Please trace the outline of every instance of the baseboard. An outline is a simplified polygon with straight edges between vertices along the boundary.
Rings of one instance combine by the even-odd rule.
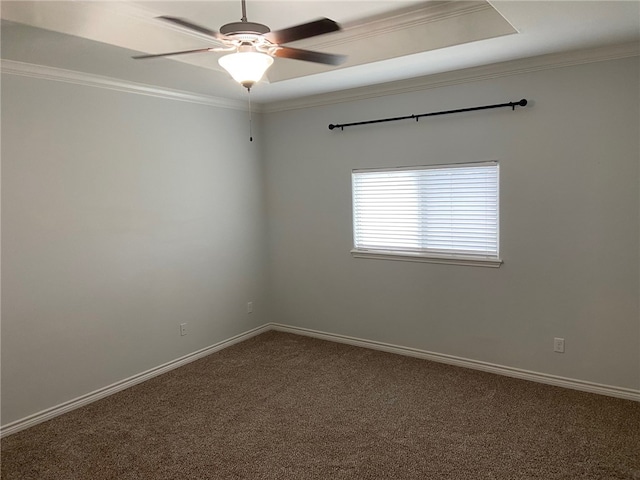
[[[336,334],[328,333],[310,329],[279,324],[271,322],[270,329],[278,331],[296,334],[365,348],[424,359],[438,362],[502,375],[576,390],[640,402],[640,390],[617,387],[541,373],[474,360],[412,348]]]
[[[275,323],[268,323],[187,355],[97,390],[0,427],[0,438],[10,435],[101,399],[135,385],[258,335],[272,330],[306,336],[391,353],[419,358],[492,373],[556,386],[640,402],[640,390],[629,389],[551,375],[438,353],[353,337]]]
[[[266,324],[204,348],[161,365],[71,400],[0,427],[0,438],[7,436],[71,411],[133,386],[221,350],[267,331],[271,330],[271,326]]]

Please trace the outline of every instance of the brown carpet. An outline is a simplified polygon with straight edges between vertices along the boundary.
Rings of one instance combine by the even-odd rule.
[[[1,440],[3,479],[372,479],[640,479],[640,403],[568,390],[446,365],[283,333],[269,332],[97,402]]]

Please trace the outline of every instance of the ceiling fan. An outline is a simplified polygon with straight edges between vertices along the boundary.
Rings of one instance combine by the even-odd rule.
[[[219,64],[229,72],[235,80],[249,90],[264,74],[273,62],[274,57],[288,58],[329,65],[338,65],[345,60],[347,56],[288,47],[283,44],[341,30],[340,25],[331,19],[325,18],[272,32],[267,25],[247,21],[245,0],[241,0],[242,8],[242,17],[240,22],[234,22],[223,25],[218,32],[193,23],[187,20],[170,16],[162,16],[158,18],[210,37],[223,46],[156,54],[136,55],[133,59],[145,59],[203,52],[231,52],[219,59]]]

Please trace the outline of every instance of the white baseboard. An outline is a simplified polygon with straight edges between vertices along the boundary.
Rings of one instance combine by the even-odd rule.
[[[266,324],[204,348],[123,380],[63,403],[28,416],[0,427],[0,438],[7,436],[76,409],[133,386],[221,350],[267,331],[271,330],[271,326]]]
[[[311,337],[376,350],[443,363],[551,385],[640,402],[640,390],[629,389],[551,375],[474,360],[412,348],[298,327],[274,323],[269,323],[240,334],[136,375],[55,406],[28,416],[0,427],[0,438],[10,435],[86,405],[194,361],[265,332],[273,330]]]
[[[434,361],[438,362],[502,375],[586,392],[636,401],[640,402],[640,390],[631,389],[606,385],[536,372],[443,354],[412,348],[336,334],[329,333],[303,328],[271,323],[270,329],[278,331],[291,333],[376,350]]]

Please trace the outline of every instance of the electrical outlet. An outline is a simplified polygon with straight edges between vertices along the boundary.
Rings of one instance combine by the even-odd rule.
[[[561,338],[557,337],[555,338],[554,339],[554,352],[560,353],[564,353],[565,351],[565,342],[564,338]]]
[[[185,336],[187,333],[187,323],[183,323],[181,324],[180,325],[180,334],[181,336]]]
[[[247,303],[247,313],[250,314],[253,312],[253,303],[254,302],[250,301],[248,302]]]

